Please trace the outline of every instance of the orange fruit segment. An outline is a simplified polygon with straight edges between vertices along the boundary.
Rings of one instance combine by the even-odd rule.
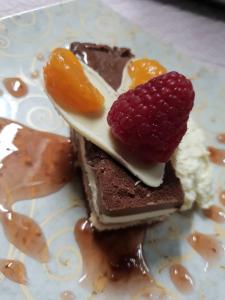
[[[128,66],[128,72],[129,76],[131,79],[131,83],[130,88],[135,88],[135,87],[148,81],[153,78],[163,74],[167,72],[166,68],[162,66],[159,62],[146,58],[141,58],[143,59],[139,59],[131,61]]]
[[[59,106],[68,111],[75,113],[88,113],[94,114],[99,113],[103,110],[104,98],[102,94],[92,84],[84,72],[83,68],[77,57],[70,51],[66,49],[62,48],[58,48],[53,50],[45,67],[44,68],[44,77],[45,85],[46,89],[49,94]]]

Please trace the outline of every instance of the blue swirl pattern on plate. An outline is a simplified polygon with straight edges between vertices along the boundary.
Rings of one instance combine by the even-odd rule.
[[[55,47],[64,46],[75,40],[130,47],[138,58],[145,56],[158,60],[170,70],[178,70],[192,79],[196,92],[197,97],[193,115],[201,127],[206,131],[208,145],[220,146],[215,138],[218,133],[225,131],[225,121],[224,108],[225,90],[224,73],[214,68],[212,69],[177,52],[171,47],[152,37],[136,26],[130,23],[96,0],[88,1],[79,0],[4,19],[0,23],[0,62],[1,68],[0,79],[0,89],[4,92],[0,98],[1,108],[0,112],[1,116],[16,120],[33,128],[61,134],[68,135],[68,127],[62,119],[55,111],[43,91],[41,83],[41,77],[34,76],[35,72],[41,73],[42,68],[51,49]],[[42,265],[21,253],[7,241],[0,226],[0,236],[1,240],[0,257],[5,258],[18,259],[24,262],[27,268],[29,282],[28,286],[15,285],[0,275],[0,281],[1,299],[8,300],[14,299],[19,300],[25,299],[30,300],[48,300],[59,299],[61,291],[70,290],[74,291],[77,299],[90,299],[90,292],[82,288],[78,283],[81,274],[82,262],[78,247],[74,241],[73,230],[75,221],[85,215],[79,185],[71,183],[55,194],[45,197],[41,200],[23,201],[15,205],[16,210],[33,217],[41,226],[46,236],[51,254],[51,260],[48,264]],[[225,227],[205,219],[200,211],[194,211],[183,214],[176,214],[162,224],[148,232],[144,249],[151,271],[158,282],[169,291],[172,299],[224,300],[225,259],[224,258],[215,266],[205,271],[205,262],[189,245],[186,240],[187,235],[194,230],[215,235],[221,242],[225,241]],[[195,279],[195,291],[189,296],[184,296],[177,291],[171,282],[169,276],[169,266],[175,262],[180,262],[186,266]],[[29,86],[29,93],[19,100],[9,95],[2,84],[2,78],[18,76],[24,80]],[[219,201],[218,191],[225,187],[225,172],[223,168],[214,166],[214,180],[215,202]],[[105,299],[103,295],[95,299]],[[116,299],[112,294],[111,299]]]

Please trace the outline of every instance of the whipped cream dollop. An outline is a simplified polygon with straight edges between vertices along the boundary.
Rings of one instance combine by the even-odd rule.
[[[204,208],[208,207],[212,198],[212,167],[210,163],[209,157],[209,153],[205,144],[205,136],[203,130],[199,128],[192,118],[189,118],[187,131],[183,138],[181,142],[178,146],[172,158],[172,163],[175,169],[176,175],[180,179],[185,196],[184,204],[180,210],[186,210],[191,208],[195,201],[200,207]]]

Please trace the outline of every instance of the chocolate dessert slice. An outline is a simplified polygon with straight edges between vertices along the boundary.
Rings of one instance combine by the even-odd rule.
[[[142,183],[127,170],[102,150],[71,129],[71,138],[75,151],[77,151],[78,163],[81,168],[85,192],[88,202],[88,206],[90,210],[90,218],[94,226],[99,230],[114,229],[130,226],[143,223],[153,223],[157,221],[181,207],[184,199],[184,195],[180,181],[176,176],[173,168],[170,163],[166,163],[165,173],[163,183],[159,187],[155,188],[147,186]],[[121,82],[123,70],[126,64],[133,56],[129,49],[117,47],[111,48],[109,46],[75,42],[71,44],[72,52],[102,76],[114,89],[118,89]]]

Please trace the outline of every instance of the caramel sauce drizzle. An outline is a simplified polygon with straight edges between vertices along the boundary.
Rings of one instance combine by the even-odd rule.
[[[18,201],[28,199],[45,196],[57,191],[71,179],[72,175],[72,170],[73,158],[71,145],[68,139],[60,136],[31,129],[16,122],[0,118],[0,220],[6,236],[11,243],[21,251],[26,254],[41,262],[47,262],[49,258],[49,253],[45,237],[39,225],[31,218],[22,214],[18,213],[13,210],[13,204]]]

